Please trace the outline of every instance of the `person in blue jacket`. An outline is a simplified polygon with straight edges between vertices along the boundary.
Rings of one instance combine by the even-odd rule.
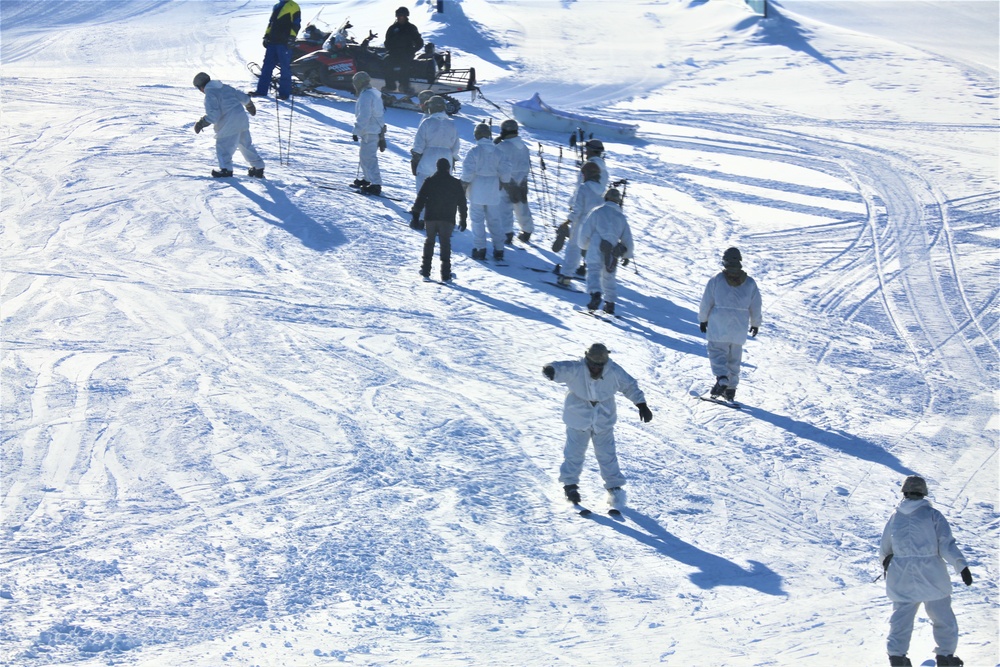
[[[292,92],[291,69],[292,50],[301,24],[301,14],[299,6],[294,0],[279,0],[274,6],[263,40],[263,45],[266,50],[256,90],[249,95],[266,97],[271,81],[274,68],[278,66],[280,70],[278,93],[278,99],[288,99]]]

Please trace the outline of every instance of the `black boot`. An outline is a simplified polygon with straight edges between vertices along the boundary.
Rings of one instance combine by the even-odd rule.
[[[486,248],[482,248],[478,249],[472,249],[472,259],[477,260],[486,260]]]
[[[913,667],[910,659],[905,656],[889,655],[890,667]]]
[[[521,242],[527,244],[530,242],[531,232],[526,231],[522,231],[517,237]]]
[[[510,232],[505,234],[505,245],[513,245],[514,232]]]
[[[611,315],[615,315],[615,304],[612,302],[605,302],[604,309],[603,307],[604,312]]]
[[[256,178],[264,178],[264,167],[258,168],[250,167],[248,170],[248,176]]]
[[[216,170],[212,169],[211,175],[216,178],[227,178],[233,176],[233,171],[230,169],[222,169]]]
[[[724,393],[727,387],[728,379],[726,376],[718,376],[715,384],[710,391],[710,396],[714,398],[718,397]]]
[[[591,298],[587,306],[588,310],[592,311],[596,310],[600,306],[602,293],[600,292],[594,292],[590,294]]]
[[[581,497],[577,485],[574,484],[570,485],[564,485],[564,492],[567,499],[568,500],[573,503],[580,503]]]
[[[575,272],[577,276],[581,276],[582,277],[586,275],[586,263],[582,264],[577,268]]]
[[[501,250],[495,249],[493,251],[493,259],[497,261],[504,261],[504,250],[500,249]],[[485,254],[485,249],[484,252]]]

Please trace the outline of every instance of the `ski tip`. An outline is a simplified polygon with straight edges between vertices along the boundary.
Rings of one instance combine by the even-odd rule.
[[[578,511],[578,512],[580,516],[589,516],[592,512],[591,510],[587,509],[582,509]]]
[[[608,511],[609,515],[616,517],[620,517],[622,516],[622,512],[618,509],[613,508]]]

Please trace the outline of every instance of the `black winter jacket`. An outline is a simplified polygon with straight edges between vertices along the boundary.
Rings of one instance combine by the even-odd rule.
[[[460,180],[448,173],[439,171],[426,179],[421,188],[412,211],[414,216],[419,216],[420,212],[426,208],[425,215],[425,220],[443,221],[455,223],[456,210],[460,212],[462,221],[467,220],[468,208],[464,189]]]
[[[384,45],[390,55],[398,57],[405,55],[411,58],[424,46],[423,40],[416,26],[410,23],[401,23],[395,22],[386,30]]]

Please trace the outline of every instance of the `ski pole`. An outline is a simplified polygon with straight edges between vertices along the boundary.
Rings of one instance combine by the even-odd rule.
[[[290,97],[291,102],[290,105],[288,128],[288,135],[286,143],[286,157],[285,166],[290,166],[290,154],[292,134],[292,123],[294,116],[294,108],[295,98],[293,93]]]

